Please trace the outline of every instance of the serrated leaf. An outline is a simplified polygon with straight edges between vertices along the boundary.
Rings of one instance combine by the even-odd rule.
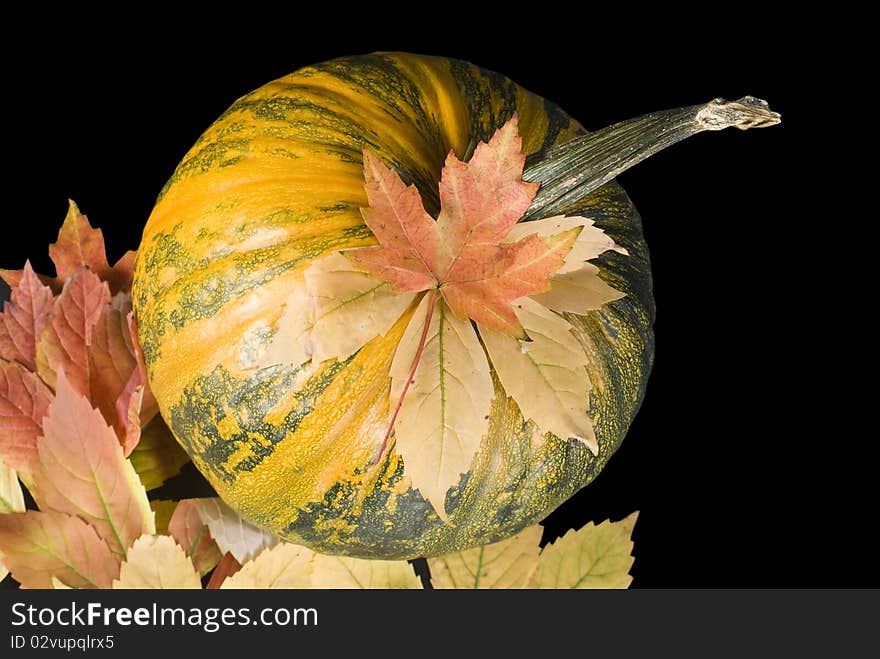
[[[48,322],[54,301],[53,292],[39,280],[28,261],[25,265],[20,283],[11,289],[10,298],[4,305],[3,311],[0,315],[0,358],[20,363],[32,371],[35,370],[36,342]]]
[[[512,242],[531,234],[547,237],[561,233],[578,227],[582,229],[571,250],[566,257],[563,266],[556,272],[559,274],[576,271],[585,265],[585,262],[594,259],[606,251],[612,250],[625,255],[629,252],[617,245],[612,238],[601,229],[595,226],[593,219],[577,216],[570,217],[560,216],[554,216],[549,218],[519,223],[510,230],[506,240]]]
[[[445,510],[445,493],[459,481],[461,474],[468,470],[482,438],[488,430],[490,405],[494,392],[487,361],[471,323],[454,317],[442,300],[436,302],[436,313],[430,313],[436,297],[430,293],[424,297],[411,319],[395,354],[390,371],[392,381],[391,400],[393,408],[400,399],[418,353],[424,328],[428,326],[423,349],[410,385],[401,405],[395,427],[396,446],[403,459],[406,473],[412,483],[433,506],[442,519],[448,520]]]
[[[542,550],[538,566],[530,586],[537,588],[617,589],[628,588],[632,580],[629,571],[633,564],[631,535],[638,515],[637,511],[618,522],[605,521],[596,526],[591,522],[577,531],[570,531]]]
[[[4,464],[0,460],[0,515],[25,511],[25,506],[22,489],[15,471]],[[0,582],[4,579],[8,573],[3,560],[3,554],[0,550]]]
[[[575,438],[586,444],[594,454],[598,454],[598,446],[593,426],[586,409],[591,385],[586,369],[587,359],[585,352],[571,332],[571,327],[566,320],[529,298],[523,298],[516,303],[518,317],[531,340],[521,341],[486,328],[480,329],[484,344],[500,381],[506,392],[519,406],[525,418],[533,420],[543,432],[551,432],[562,439]]]
[[[85,347],[88,361],[89,400],[99,408],[107,421],[115,430],[127,456],[137,443],[140,433],[140,409],[144,386],[129,332],[128,317],[131,312],[131,296],[127,292],[115,295],[111,303],[102,307],[91,334],[91,339]]]
[[[128,251],[111,269],[106,256],[105,242],[101,229],[92,227],[86,217],[72,200],[69,200],[69,208],[55,243],[49,245],[49,255],[55,265],[59,284],[85,266],[102,280],[108,283],[113,293],[130,290],[136,252]]]
[[[118,579],[114,580],[112,585],[113,589],[201,589],[201,581],[191,562],[179,545],[170,536],[144,535],[135,541],[128,553],[126,560],[122,563]]]
[[[141,400],[140,415],[140,423],[141,427],[146,426],[158,413],[158,404],[150,387],[148,379],[148,373],[141,348],[139,344],[137,330],[137,323],[133,313],[131,311],[126,318],[129,332],[129,339],[138,367],[136,374],[133,374],[133,379],[137,374],[137,383],[143,385],[143,391]]]
[[[53,395],[49,388],[33,373],[16,363],[0,360],[0,460],[11,468],[16,469],[26,483],[31,482],[33,466],[38,460],[37,439],[41,433],[42,422],[48,411]]]
[[[230,552],[240,564],[244,564],[266,548],[275,546],[280,540],[271,534],[243,520],[239,515],[219,498],[201,498],[187,500],[195,506],[202,520],[208,527],[212,537],[222,553]]]
[[[119,572],[119,560],[91,526],[78,517],[55,511],[28,511],[24,512],[0,515],[0,549],[5,555],[5,561],[16,580],[25,588],[53,588],[53,576],[73,588],[109,588]]]
[[[512,243],[503,243],[510,230],[528,207],[539,185],[522,181],[524,160],[515,116],[497,131],[488,143],[479,143],[469,163],[460,162],[452,151],[446,159],[440,184],[441,211],[435,223],[424,210],[415,186],[406,187],[394,170],[385,166],[366,149],[364,153],[364,170],[369,207],[364,212],[364,221],[377,238],[380,245],[345,251],[344,256],[380,281],[389,283],[396,292],[417,292],[438,287],[451,311],[461,318],[471,318],[480,324],[514,336],[524,336],[510,304],[514,299],[547,290],[551,276],[560,268],[582,229],[578,226],[554,236],[542,236],[532,233]]]
[[[71,587],[67,585],[62,581],[56,577],[53,576],[51,579],[52,587],[55,590],[62,590],[71,589]]]
[[[298,589],[311,587],[311,583],[315,553],[307,548],[289,543],[283,542],[272,547],[264,549],[252,560],[242,565],[241,569],[222,583],[221,589]]]
[[[169,523],[179,502],[172,500],[150,500],[150,507],[153,512],[156,532],[157,535],[171,535],[169,532]]]
[[[433,587],[437,589],[503,589],[526,588],[538,564],[542,527],[534,526],[525,529],[514,537],[495,543],[452,554],[427,559]]]
[[[192,561],[197,571],[202,575],[206,574],[218,564],[222,557],[221,551],[211,536],[208,526],[202,519],[200,512],[191,500],[182,500],[177,505],[168,525],[168,532],[184,550],[186,554]]]
[[[367,560],[348,557],[315,554],[311,588],[336,589],[421,589],[421,582],[410,564],[406,561]]]
[[[179,444],[161,417],[157,415],[141,431],[139,441],[129,456],[129,460],[137,473],[144,488],[148,491],[158,488],[169,479],[178,474],[183,466],[191,460]]]
[[[310,347],[313,361],[317,363],[333,358],[343,360],[374,338],[386,334],[400,316],[409,306],[416,295],[409,293],[395,293],[387,283],[381,282],[355,267],[350,261],[338,252],[334,253],[315,262],[305,273],[306,285],[314,305]]]
[[[222,557],[217,566],[213,571],[207,584],[205,589],[213,590],[220,589],[226,580],[234,575],[241,569],[241,565],[230,552],[226,552]]]
[[[313,325],[313,304],[305,285],[294,285],[286,300],[280,315],[275,325],[275,331],[268,347],[253,367],[259,369],[279,364],[288,364],[299,365],[311,359],[311,342],[310,337]]]
[[[589,311],[599,309],[605,304],[623,298],[625,294],[615,289],[602,280],[599,276],[599,268],[586,262],[579,270],[556,275],[551,280],[549,290],[532,296],[532,299],[550,309],[561,312],[569,312],[583,315]]]
[[[131,463],[125,459],[116,435],[106,423],[99,410],[93,408],[85,397],[76,392],[63,373],[58,376],[55,396],[43,424],[43,436],[38,439],[39,468],[34,470],[34,496],[42,510],[54,510],[79,516],[91,524],[116,555],[123,557],[134,540],[144,533],[155,533],[154,519],[145,491]]]
[[[80,269],[66,283],[62,292],[55,300],[51,320],[44,330],[37,344],[36,369],[42,379],[54,389],[58,371],[63,370],[69,381],[78,392],[86,396],[90,396],[90,376],[88,348],[92,341],[92,333],[103,311],[104,306],[110,302],[109,288],[95,274],[86,269]]]
[[[221,588],[230,589],[305,589],[310,588],[379,589],[420,588],[421,584],[410,565],[405,561],[368,560],[319,554],[305,547],[283,542],[274,547],[265,550],[233,576],[225,580]]]

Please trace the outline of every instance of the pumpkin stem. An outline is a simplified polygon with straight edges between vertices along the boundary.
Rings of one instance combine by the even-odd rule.
[[[563,213],[565,208],[576,204],[588,194],[626,170],[663,149],[700,132],[735,127],[743,130],[780,124],[781,115],[770,110],[765,101],[747,95],[737,101],[730,102],[719,97],[705,104],[651,113],[616,124],[531,155],[527,158],[523,180],[541,181],[541,187],[523,219],[532,219]]]

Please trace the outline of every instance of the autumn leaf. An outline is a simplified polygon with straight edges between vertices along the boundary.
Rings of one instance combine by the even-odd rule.
[[[195,507],[203,523],[207,525],[213,539],[222,553],[230,552],[240,564],[244,564],[267,547],[272,547],[281,541],[276,537],[243,520],[240,516],[219,498],[199,498],[186,500]]]
[[[17,470],[26,483],[31,483],[33,466],[38,462],[37,440],[41,433],[42,422],[47,413],[53,397],[51,390],[34,374],[18,364],[0,359],[0,461]]]
[[[165,423],[161,416],[155,416],[146,427],[141,430],[139,441],[130,454],[129,459],[138,475],[144,488],[148,491],[158,488],[169,479],[178,474],[183,466],[191,460],[180,446]]]
[[[104,306],[110,302],[109,288],[95,274],[86,269],[80,269],[67,281],[61,294],[55,299],[51,320],[43,332],[37,344],[36,366],[40,377],[54,389],[58,371],[63,370],[68,380],[78,392],[85,396],[90,396],[90,378],[88,348],[92,342],[93,331],[102,315]]]
[[[530,341],[521,341],[490,329],[481,329],[481,335],[493,366],[506,393],[516,401],[526,419],[532,419],[543,432],[550,432],[563,439],[574,438],[586,444],[594,454],[598,454],[598,446],[592,424],[586,410],[591,384],[586,370],[587,358],[566,320],[528,297],[517,302],[517,315],[529,336]]]
[[[542,550],[538,567],[530,583],[530,587],[537,588],[617,589],[628,588],[632,580],[629,571],[633,564],[631,535],[638,515],[637,511],[618,522],[605,521],[597,525],[590,522],[577,531],[570,531]]]
[[[119,573],[119,561],[107,545],[96,533],[94,528],[79,517],[55,511],[28,511],[22,513],[0,514],[0,551],[5,552],[5,561],[13,576],[24,588],[53,588],[52,577],[59,579],[66,585],[75,588],[110,588],[113,580]]]
[[[222,557],[220,550],[211,535],[208,526],[203,520],[198,509],[191,500],[182,500],[177,505],[168,525],[168,532],[184,550],[186,555],[191,559],[197,571],[202,575],[206,574],[216,566]]]
[[[247,563],[233,576],[225,580],[221,589],[249,589],[253,588],[284,589],[330,588],[357,589],[419,589],[421,585],[410,564],[405,561],[370,560],[319,554],[305,547],[285,542],[263,551],[253,560]]]
[[[122,563],[118,578],[112,582],[112,589],[201,589],[201,581],[192,563],[178,544],[170,536],[144,535],[136,540],[128,552],[126,560]]]
[[[74,202],[69,199],[69,209],[58,235],[57,241],[49,246],[49,255],[55,265],[58,279],[60,283],[77,272],[81,267],[87,267],[98,277],[109,284],[113,293],[130,290],[135,252],[128,252],[111,268],[107,259],[103,234],[101,229],[93,228]]]
[[[32,371],[35,370],[36,342],[46,325],[53,307],[54,297],[52,291],[39,280],[28,261],[25,265],[21,280],[11,291],[9,301],[4,303],[4,309],[0,316],[0,358],[20,363]]]
[[[170,521],[177,506],[178,502],[173,500],[159,499],[148,502],[154,515],[154,523],[157,535],[170,535],[168,528]]]
[[[499,542],[455,553],[427,559],[433,587],[437,589],[485,589],[526,588],[538,564],[542,531],[541,526],[532,526],[525,529],[515,536]]]
[[[0,460],[0,515],[19,512],[24,512],[25,506],[22,489],[15,471],[4,464]],[[0,582],[4,579],[9,572],[4,563],[2,550],[0,550]]]
[[[207,584],[205,589],[213,590],[220,589],[227,579],[235,575],[243,566],[235,558],[231,552],[226,552],[221,559],[213,571]]]
[[[487,360],[471,323],[456,317],[433,292],[424,297],[409,323],[394,357],[390,372],[392,380],[391,403],[395,404],[406,397],[395,423],[397,440],[396,444],[413,484],[432,505],[444,521],[448,521],[445,511],[445,494],[468,468],[489,425],[488,412],[494,392]],[[418,365],[413,373],[412,364]]]
[[[140,423],[141,427],[147,426],[158,414],[158,404],[150,387],[148,379],[148,373],[143,354],[138,341],[137,324],[133,311],[129,313],[126,318],[128,330],[128,343],[132,349],[138,369],[133,373],[127,385],[129,389],[143,384],[140,409]]]
[[[87,399],[76,391],[62,372],[58,375],[55,398],[49,406],[43,425],[43,436],[38,439],[39,467],[34,470],[34,496],[41,510],[53,510],[79,516],[90,524],[116,555],[123,557],[133,541],[142,534],[155,532],[154,520],[145,491],[131,463],[125,459],[116,435],[106,423],[99,410],[93,409]]]
[[[446,159],[440,184],[441,210],[436,223],[424,210],[415,186],[406,187],[394,170],[387,167],[368,151],[364,152],[364,167],[369,208],[364,212],[365,222],[379,241],[380,245],[343,252],[347,258],[379,280],[389,283],[396,292],[414,292],[438,288],[452,311],[460,318],[471,318],[480,324],[514,336],[525,338],[511,304],[514,299],[547,290],[551,276],[560,268],[581,231],[579,226],[552,236],[527,235],[514,243],[501,243],[528,207],[539,186],[521,181],[524,160],[515,117],[497,131],[488,143],[480,143],[469,163],[460,162],[452,151]]]

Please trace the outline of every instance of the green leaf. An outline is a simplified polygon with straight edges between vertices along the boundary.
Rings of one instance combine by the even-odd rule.
[[[605,521],[596,526],[591,522],[575,532],[571,531],[543,549],[541,553],[538,568],[529,586],[536,588],[617,589],[628,588],[632,580],[629,571],[633,564],[631,535],[638,513],[636,512],[617,522]]]
[[[183,466],[190,460],[186,452],[182,449],[161,417],[155,416],[141,432],[140,440],[130,455],[129,458],[145,489],[149,491],[160,487],[165,481],[178,474]]]
[[[539,546],[542,534],[542,527],[536,525],[525,529],[514,537],[492,544],[460,552],[427,559],[430,570],[432,586],[438,589],[502,589],[525,588],[537,568],[540,551]]]

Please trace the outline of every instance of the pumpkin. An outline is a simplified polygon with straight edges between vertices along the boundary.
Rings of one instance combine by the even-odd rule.
[[[143,232],[133,289],[139,336],[162,417],[218,494],[247,520],[286,539],[326,553],[390,559],[440,555],[503,539],[538,521],[595,478],[618,447],[642,399],[653,356],[651,274],[638,213],[619,184],[609,182],[553,211],[591,217],[628,255],[608,251],[597,260],[603,279],[626,296],[584,316],[566,314],[590,359],[591,392],[588,403],[600,450],[595,455],[582,443],[539,434],[493,377],[495,388],[489,430],[469,470],[446,495],[446,524],[408,480],[406,466],[392,447],[376,462],[376,439],[387,429],[390,363],[405,326],[401,322],[342,362],[330,360],[311,373],[294,364],[256,367],[273,334],[290,291],[313,261],[336,250],[376,244],[359,211],[366,205],[361,152],[366,145],[418,187],[429,212],[438,210],[437,184],[444,159],[450,148],[461,157],[517,112],[524,151],[532,155],[586,133],[582,127],[562,110],[504,77],[459,60],[403,54],[376,54],[332,61],[298,70],[239,99],[205,132],[180,163],[162,191]]]

